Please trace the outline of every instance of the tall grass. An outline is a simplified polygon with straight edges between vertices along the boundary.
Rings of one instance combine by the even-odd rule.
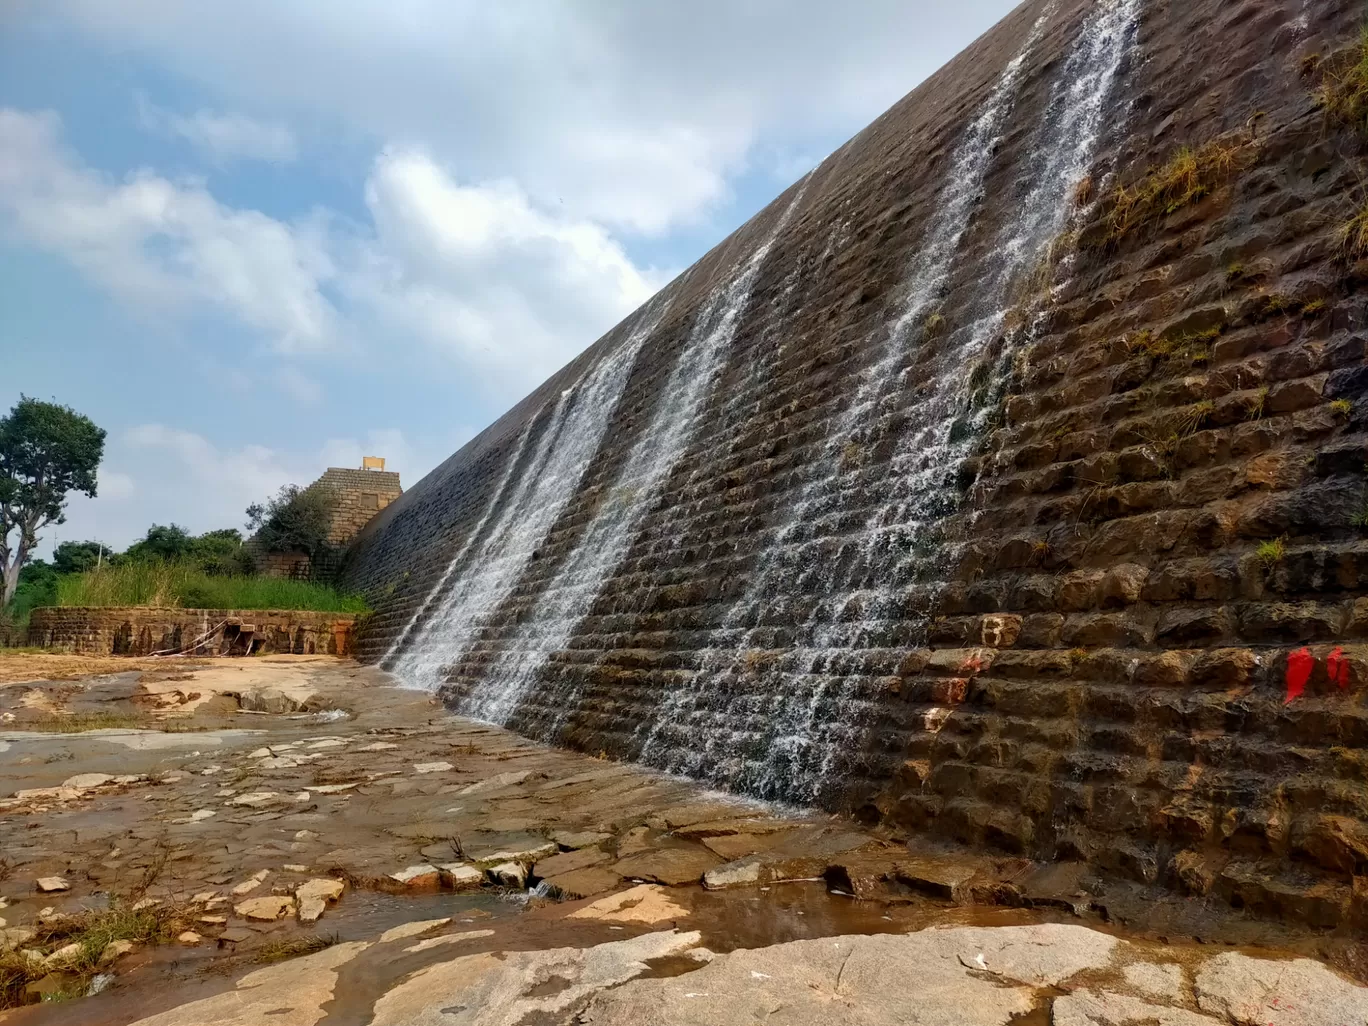
[[[324,584],[266,577],[209,575],[196,566],[173,562],[131,562],[59,578],[57,588],[57,606],[142,606],[250,610],[276,609],[349,613],[367,612],[366,602],[360,596],[342,593]]]

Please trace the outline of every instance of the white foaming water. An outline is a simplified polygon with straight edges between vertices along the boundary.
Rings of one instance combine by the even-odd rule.
[[[643,518],[651,511],[699,425],[765,259],[803,197],[806,179],[770,234],[725,284],[714,290],[702,306],[683,349],[657,399],[650,422],[635,441],[607,497],[513,635],[504,641],[495,661],[461,704],[463,714],[498,724],[506,724],[552,654],[563,648],[628,550]],[[562,717],[573,710],[576,694],[553,695]]]
[[[484,537],[484,530],[490,519],[499,507],[502,497],[520,464],[529,439],[540,416],[540,412],[527,420],[521,432],[512,457],[509,461],[481,517],[460,545],[437,582],[381,659],[380,664],[385,670],[394,670],[394,658],[403,648],[411,632],[422,620],[438,596],[442,595],[453,574],[464,564],[464,558],[475,543]]]
[[[1001,330],[1011,287],[1064,225],[1075,185],[1091,163],[1113,86],[1132,37],[1140,0],[1103,0],[1092,13],[1065,63],[1039,131],[1025,178],[1031,185],[975,292],[976,322],[929,343],[930,374],[907,401],[898,373],[910,349],[910,337],[946,285],[950,264],[976,203],[1022,67],[1049,11],[1037,23],[1023,52],[1009,65],[953,163],[936,222],[911,270],[908,296],[878,362],[862,378],[856,403],[833,429],[817,471],[757,568],[746,594],[730,611],[698,676],[664,703],[640,752],[642,761],[768,797],[812,802],[832,783],[834,760],[856,757],[875,709],[870,678],[854,653],[907,644],[904,585],[945,568],[950,560],[935,535],[936,523],[959,505],[955,471],[978,443],[991,403],[994,369],[970,370]],[[902,405],[909,416],[887,476],[872,477],[843,466],[887,430],[886,416]],[[756,653],[752,646],[767,639],[780,653]],[[876,494],[875,514],[862,514]]]
[[[630,337],[557,398],[550,421],[539,436],[534,452],[514,476],[531,429],[526,429],[518,450],[485,513],[393,650],[392,671],[409,685],[433,691],[443,683],[447,671],[513,590],[528,562],[579,487],[583,475],[596,452],[642,346],[655,331],[669,303],[659,295],[643,309]],[[426,620],[404,648],[400,647],[427,609]],[[514,480],[510,496],[500,506],[500,499]]]

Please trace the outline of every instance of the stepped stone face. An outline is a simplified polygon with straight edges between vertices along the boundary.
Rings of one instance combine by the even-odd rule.
[[[1365,263],[1352,261],[1335,233],[1356,206],[1368,147],[1316,107],[1313,96],[1358,32],[1359,4],[1292,0],[1060,0],[1025,4],[372,521],[345,556],[344,583],[366,590],[376,610],[358,642],[362,655],[441,693],[450,705],[545,740],[689,774],[740,792],[849,810],[898,828],[1038,858],[1086,860],[1117,874],[1327,926],[1366,918],[1368,797],[1361,751],[1368,739],[1368,539]],[[1197,189],[1124,222],[1117,192],[1163,167],[1191,146]]]

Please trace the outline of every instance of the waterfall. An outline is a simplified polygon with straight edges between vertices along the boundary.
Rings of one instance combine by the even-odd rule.
[[[1013,285],[1057,235],[1067,216],[1074,186],[1091,163],[1115,81],[1133,36],[1139,0],[1101,0],[1092,11],[1062,68],[1035,136],[1020,214],[1003,235],[962,325],[950,330],[935,305],[944,292],[961,240],[977,207],[996,145],[1012,106],[1022,68],[1052,8],[1036,22],[1021,53],[1007,66],[952,161],[932,226],[908,271],[903,301],[872,366],[861,376],[854,404],[836,420],[809,479],[754,570],[747,591],[730,609],[697,675],[663,702],[644,740],[640,757],[648,763],[767,797],[811,802],[833,785],[835,763],[856,755],[877,708],[867,656],[877,664],[886,652],[913,646],[916,621],[907,614],[907,588],[948,564],[934,527],[960,503],[955,472],[979,443],[1004,360],[978,365],[1001,332]],[[863,470],[866,451],[895,432],[897,443],[887,469]]]
[[[684,455],[708,407],[708,401],[739,327],[760,271],[773,246],[800,203],[806,187],[806,179],[768,235],[726,282],[714,289],[700,309],[683,349],[659,395],[650,421],[636,440],[605,498],[576,545],[541,592],[533,608],[505,642],[492,665],[462,703],[462,713],[498,724],[506,724],[552,654],[565,646],[579,620],[587,613],[629,548],[643,518],[655,507],[661,491]],[[574,708],[576,694],[551,694],[547,699],[565,714]]]
[[[444,680],[447,671],[513,590],[534,553],[579,488],[583,475],[596,452],[644,343],[654,334],[669,304],[663,292],[643,308],[629,337],[557,398],[549,422],[539,436],[534,453],[520,468],[508,499],[499,505],[527,443],[528,430],[485,512],[386,659],[393,672],[410,685],[434,691]],[[421,631],[412,633],[426,612]]]

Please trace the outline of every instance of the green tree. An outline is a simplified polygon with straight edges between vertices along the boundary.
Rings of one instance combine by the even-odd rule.
[[[58,545],[54,551],[52,565],[58,574],[82,573],[94,569],[99,565],[110,561],[115,555],[109,546],[94,540],[64,542]]]
[[[185,528],[173,523],[168,525],[152,525],[144,537],[130,546],[124,554],[127,559],[142,562],[179,560],[189,554],[193,546],[194,539]]]
[[[9,605],[19,584],[20,573],[40,538],[38,532],[48,525],[64,523],[67,494],[77,492],[94,497],[97,489],[97,470],[102,458],[106,433],[86,417],[65,406],[21,396],[11,411],[0,423],[0,608]]]
[[[270,552],[304,552],[315,559],[328,548],[327,537],[336,503],[335,496],[326,490],[318,487],[302,488],[296,485],[286,485],[271,499],[249,506],[247,512],[249,529],[254,530],[257,541]]]

